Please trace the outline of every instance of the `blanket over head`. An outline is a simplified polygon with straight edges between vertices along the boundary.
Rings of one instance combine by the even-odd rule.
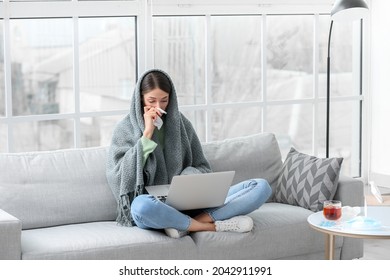
[[[161,70],[154,69],[146,72],[140,77],[137,83],[131,100],[130,111],[116,126],[114,130],[111,144],[108,153],[106,173],[108,182],[118,204],[118,212],[117,223],[128,226],[134,225],[131,215],[131,203],[136,196],[145,193],[144,186],[165,184],[169,184],[174,175],[194,173],[205,173],[211,171],[210,166],[204,155],[200,142],[192,125],[179,111],[175,88],[170,77]],[[164,147],[157,145],[156,149],[150,154],[144,166],[143,163],[143,149],[141,139],[145,127],[144,123],[141,90],[141,83],[144,77],[152,71],[157,71],[166,75],[170,82],[172,87],[167,108],[167,114],[163,116],[164,120]],[[152,140],[159,144],[157,134],[153,133]]]

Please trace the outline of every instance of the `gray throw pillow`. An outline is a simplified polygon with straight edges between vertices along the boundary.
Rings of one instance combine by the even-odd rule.
[[[214,172],[234,170],[235,174],[232,185],[248,179],[257,178],[262,178],[268,181],[272,189],[272,195],[269,199],[269,201],[273,200],[273,196],[275,192],[279,176],[283,163],[278,143],[274,134],[265,132],[261,133],[205,143],[202,144],[204,153]]]
[[[283,165],[281,173],[279,177],[275,195],[276,202],[284,203],[293,205],[297,205],[313,211],[320,211],[323,207],[323,201],[333,199],[336,191],[340,171],[343,158],[319,158],[301,153],[291,148]]]

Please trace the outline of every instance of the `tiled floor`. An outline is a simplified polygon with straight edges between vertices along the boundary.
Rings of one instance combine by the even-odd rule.
[[[390,260],[390,239],[383,240],[375,239],[365,239],[364,242],[364,254],[363,258],[360,259],[364,260]]]

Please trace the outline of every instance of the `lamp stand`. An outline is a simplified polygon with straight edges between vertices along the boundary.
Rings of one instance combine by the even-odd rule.
[[[326,158],[329,158],[329,141],[330,121],[330,49],[331,35],[333,24],[333,19],[330,24],[329,36],[328,41],[328,47],[327,66],[327,99],[326,118]]]

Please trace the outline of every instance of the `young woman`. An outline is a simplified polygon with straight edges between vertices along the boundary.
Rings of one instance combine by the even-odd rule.
[[[170,183],[173,176],[190,174],[211,172],[210,166],[203,153],[200,142],[190,121],[179,112],[175,88],[169,76],[164,71],[153,69],[143,74],[138,81],[131,101],[130,112],[115,128],[107,160],[107,177],[109,184],[118,203],[118,216],[117,220],[120,224],[128,226],[135,225],[144,229],[164,229],[168,236],[176,238],[182,237],[189,232],[204,231],[220,231],[249,232],[253,226],[253,221],[247,214],[260,207],[268,198],[271,194],[271,189],[267,181],[263,179],[253,179],[242,182],[231,187],[224,205],[216,208],[181,212],[167,205],[145,192],[145,186],[166,184]]]

